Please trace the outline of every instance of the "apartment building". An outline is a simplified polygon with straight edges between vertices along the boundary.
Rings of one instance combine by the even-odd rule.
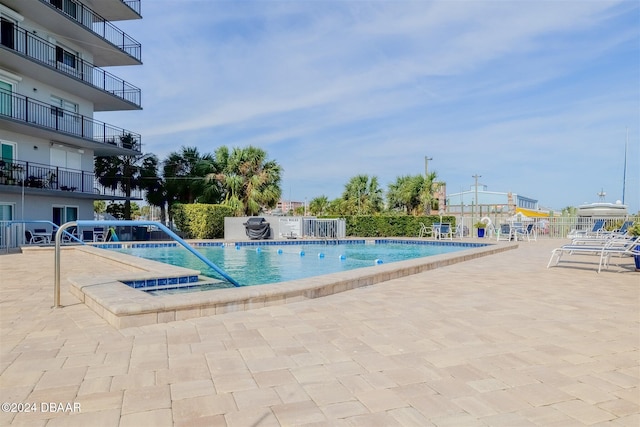
[[[141,136],[133,131],[93,119],[95,111],[141,110],[141,90],[100,67],[141,65],[141,45],[115,25],[114,21],[141,19],[140,0],[0,0],[0,221],[15,220],[47,220],[59,224],[78,219],[93,219],[93,200],[125,200],[120,191],[103,188],[96,181],[94,171],[94,156],[140,155],[142,146]]]

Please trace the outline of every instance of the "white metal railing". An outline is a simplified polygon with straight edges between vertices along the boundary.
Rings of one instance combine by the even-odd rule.
[[[511,224],[518,222],[527,225],[531,223],[535,225],[537,236],[539,238],[553,238],[551,239],[565,238],[573,231],[591,231],[597,219],[605,219],[604,228],[608,230],[614,230],[620,228],[625,221],[630,221],[635,219],[631,216],[603,218],[579,217],[551,217],[547,218],[507,217],[495,217],[492,215],[487,217],[479,218],[464,217],[456,219],[456,226],[464,226],[469,232],[469,237],[475,237],[476,233],[474,224],[483,219],[485,223],[487,218],[491,221],[491,224],[495,230],[499,229],[501,224]],[[486,237],[493,237],[489,235]]]
[[[320,219],[313,217],[283,217],[278,220],[278,232],[280,238],[300,238],[305,237],[325,239],[337,239],[346,237],[346,223],[345,219]]]

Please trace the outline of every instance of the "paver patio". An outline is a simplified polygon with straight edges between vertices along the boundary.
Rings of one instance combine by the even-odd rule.
[[[640,425],[640,273],[634,272],[631,258],[598,274],[592,257],[575,257],[576,262],[546,269],[551,249],[560,245],[562,241],[521,242],[518,249],[370,286],[307,301],[134,328],[116,329],[69,293],[65,277],[90,273],[99,275],[122,266],[85,255],[63,258],[62,308],[53,310],[53,253],[0,254],[0,390],[3,402],[35,404],[36,411],[0,413],[0,425],[31,426],[300,426],[503,426]],[[49,403],[79,405],[80,411],[52,411]]]

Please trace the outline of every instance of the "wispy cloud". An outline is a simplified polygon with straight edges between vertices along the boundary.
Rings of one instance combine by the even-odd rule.
[[[423,173],[425,154],[434,158],[430,165],[454,192],[471,185],[474,173],[480,173],[492,191],[514,191],[556,208],[592,200],[603,186],[613,198],[621,198],[625,128],[629,127],[627,198],[633,210],[640,209],[640,129],[639,48],[638,3],[634,1],[544,2],[447,1],[438,2],[332,1],[145,1],[142,21],[127,23],[127,31],[143,44],[144,67],[113,70],[143,89],[144,112],[112,113],[105,118],[142,134],[145,149],[162,157],[183,145],[197,145],[201,151],[214,151],[217,146],[261,146],[284,167],[284,195],[300,199],[324,195],[337,198],[349,178],[359,172],[378,176],[384,186],[400,175]]]

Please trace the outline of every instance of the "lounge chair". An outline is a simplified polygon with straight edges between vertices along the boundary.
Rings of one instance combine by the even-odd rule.
[[[596,243],[568,244],[553,250],[547,266],[548,269],[551,265],[558,265],[563,255],[568,254],[594,255],[599,256],[598,269],[599,273],[603,267],[608,268],[610,257],[614,255],[621,256],[630,256],[640,254],[640,237],[636,236],[631,238],[625,237],[614,237],[607,240],[603,240],[600,244]],[[555,257],[555,264],[553,262]]]
[[[594,222],[593,228],[589,231],[585,230],[571,230],[567,237],[569,238],[592,237],[598,237],[607,231],[604,229],[605,223],[605,219],[599,219]]]

